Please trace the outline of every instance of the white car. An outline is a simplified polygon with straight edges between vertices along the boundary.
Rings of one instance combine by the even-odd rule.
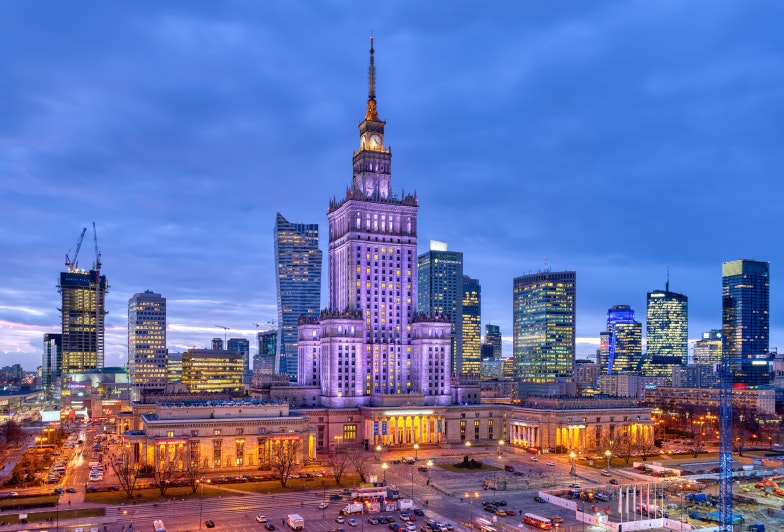
[[[555,463],[551,461],[547,463],[547,466],[555,466]]]
[[[323,502],[319,504],[318,508],[322,510],[326,509],[329,506],[327,502]]]
[[[265,515],[257,515],[255,518],[258,523],[267,523],[268,519]]]

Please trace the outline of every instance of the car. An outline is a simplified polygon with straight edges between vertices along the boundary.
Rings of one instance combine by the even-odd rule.
[[[326,502],[322,502],[318,505],[318,509],[324,510],[325,509],[330,505]]]
[[[612,479],[608,482],[613,485],[618,485],[619,483],[616,479]]]
[[[368,518],[368,523],[374,525],[380,524],[380,522],[378,518],[374,516],[372,516]]]
[[[425,515],[424,510],[420,508],[417,508],[413,510],[413,513],[418,516],[423,516]]]
[[[341,515],[340,515],[334,520],[339,524],[344,524],[345,522],[345,517]]]
[[[266,523],[268,522],[268,518],[264,515],[257,515],[255,518],[256,522],[261,523]]]
[[[418,469],[419,472],[423,472],[427,473],[429,470],[430,469],[426,466],[419,466]]]
[[[391,461],[392,464],[397,465],[401,464],[401,460],[397,459]]]
[[[530,461],[534,462],[538,462],[538,458],[534,456],[535,457],[532,457]]]
[[[495,500],[491,502],[496,506],[505,506],[507,505],[507,501],[505,500]]]
[[[66,492],[69,493],[75,493],[77,492],[76,488],[72,487],[68,487],[67,489],[66,487]]]
[[[271,523],[267,522],[264,526],[265,529],[269,531],[273,531],[275,530],[275,526]]]
[[[8,497],[17,497],[20,495],[17,492],[13,491],[12,491],[8,493]]]
[[[602,470],[601,473],[601,475],[606,477],[610,477],[611,475],[610,471],[606,470]]]
[[[561,524],[565,521],[564,520],[562,517],[558,516],[552,516],[549,520],[553,523]]]
[[[64,493],[64,489],[59,487],[57,488],[55,488],[53,492],[54,494],[61,495]]]
[[[357,520],[352,518],[348,520],[348,525],[352,527],[357,527],[359,523],[358,522]]]
[[[214,528],[215,526],[215,524],[213,520],[209,520],[205,521],[205,526],[208,528]]]
[[[510,465],[505,465],[504,467],[505,471],[510,472],[514,472],[515,470],[514,466]]]
[[[389,523],[395,523],[396,520],[395,517],[390,515],[386,517]]]
[[[506,512],[507,516],[516,516],[517,514],[516,510],[508,509],[503,510]]]
[[[330,500],[341,500],[342,498],[342,496],[340,494],[334,493],[330,495]]]
[[[546,502],[544,499],[538,496],[535,496],[533,499],[534,501],[538,503],[542,503]]]
[[[516,471],[512,474],[515,476],[522,476],[525,474],[521,471]]]
[[[496,509],[495,515],[500,516],[498,517],[503,517],[507,516],[507,515],[506,511],[502,509],[498,509],[497,511]]]
[[[548,462],[547,461],[547,466],[555,466],[555,463],[552,461]]]
[[[388,524],[389,522],[389,521],[385,516],[381,516],[378,518],[379,524]]]
[[[401,513],[399,516],[402,521],[409,521],[410,517],[409,514],[404,512],[405,513]]]
[[[571,483],[567,485],[569,488],[573,488],[577,489],[581,488],[581,484],[579,483]]]
[[[389,529],[394,531],[395,532],[396,532],[402,527],[398,524],[396,523],[392,523],[389,525]]]
[[[417,518],[415,514],[409,514],[409,520],[410,522],[414,522],[417,521]]]

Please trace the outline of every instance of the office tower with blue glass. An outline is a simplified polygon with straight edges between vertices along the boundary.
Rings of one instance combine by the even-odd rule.
[[[463,252],[449,251],[447,243],[431,240],[429,250],[418,256],[417,267],[418,290],[417,301],[417,311],[426,315],[436,314],[448,316],[451,324],[452,360],[451,374],[456,375],[462,374],[463,330]]]
[[[673,368],[688,363],[688,296],[669,291],[669,280],[664,291],[658,290],[647,293],[646,352],[645,361],[643,367],[643,374],[647,376],[665,376],[671,382]]]
[[[502,358],[502,335],[500,330],[500,326],[492,324],[485,324],[485,343],[490,344],[492,347],[493,358]]]
[[[250,341],[244,338],[228,338],[227,343],[227,350],[240,353],[243,355],[243,370],[244,374],[248,374],[250,367]]]
[[[770,337],[769,296],[770,288],[769,263],[744,259],[722,263],[722,356],[730,358],[734,385],[740,384],[750,386],[768,384],[772,378],[769,344]]]
[[[607,329],[600,336],[600,363],[603,373],[610,374],[637,372],[641,371],[642,359],[642,324],[636,321],[634,311],[629,305],[617,305],[610,308],[607,315]]]
[[[543,383],[554,382],[558,379],[571,379],[575,356],[576,294],[576,271],[564,271],[558,272],[544,271],[515,278],[513,282],[513,355],[516,378],[524,382],[535,383]]]
[[[703,333],[701,339],[695,342],[693,353],[693,364],[698,365],[709,365],[715,368],[721,363],[722,349],[722,331],[719,329],[714,329]]]
[[[288,375],[290,379],[296,380],[298,363],[297,330],[300,317],[314,319],[319,316],[322,266],[322,252],[319,248],[318,224],[291,223],[278,212],[274,229],[274,245],[278,320],[277,358],[276,373]]]
[[[253,357],[253,370],[263,375],[271,375],[275,373],[275,365],[277,346],[277,330],[274,329],[257,333],[258,347],[258,354]]]

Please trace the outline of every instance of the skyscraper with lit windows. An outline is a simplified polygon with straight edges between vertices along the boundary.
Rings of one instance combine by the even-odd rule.
[[[479,375],[480,371],[481,353],[480,347],[481,341],[481,286],[478,279],[474,279],[468,276],[463,276],[462,323],[462,351],[459,366],[459,374]]]
[[[166,299],[160,294],[148,290],[134,295],[128,301],[128,368],[130,383],[137,398],[146,391],[160,391],[165,388],[167,380],[166,314]]]
[[[607,327],[606,334],[600,336],[600,347],[606,343],[606,356],[603,352],[600,361],[603,373],[608,374],[634,372],[641,370],[642,354],[642,324],[635,320],[634,310],[628,305],[617,305],[610,308],[607,315]]]
[[[109,288],[106,276],[101,274],[99,263],[95,270],[85,271],[70,267],[68,272],[61,272],[58,288],[61,294],[62,345],[61,373],[80,373],[93,369],[100,369],[104,367],[105,344],[105,298]]]
[[[500,326],[492,324],[485,324],[485,343],[492,345],[494,358],[502,358],[502,335],[500,330]]]
[[[710,365],[715,367],[721,363],[722,349],[722,331],[719,329],[715,329],[703,333],[701,339],[695,342],[693,354],[693,363],[696,365]]]
[[[576,296],[576,271],[551,272],[545,271],[515,278],[513,282],[513,353],[515,369],[515,377],[525,382],[540,383],[553,382],[559,378],[571,378],[573,369],[575,354]]]
[[[289,375],[293,379],[297,377],[297,328],[300,317],[316,318],[320,310],[322,259],[322,253],[318,246],[319,238],[317,224],[291,223],[277,212],[274,233],[274,243],[278,322],[277,358],[276,371],[281,374]]]
[[[643,367],[643,374],[647,376],[664,376],[671,379],[673,367],[686,364],[688,360],[688,296],[669,291],[669,280],[664,291],[658,290],[647,293],[646,350],[645,361]]]

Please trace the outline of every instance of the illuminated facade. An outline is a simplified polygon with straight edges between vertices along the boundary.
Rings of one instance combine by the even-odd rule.
[[[461,358],[459,366],[461,374],[480,375],[481,353],[480,349],[481,339],[481,287],[478,280],[464,275],[463,280],[462,321],[462,354],[454,358]]]
[[[502,334],[498,325],[486,324],[485,327],[485,343],[492,345],[494,358],[502,358]]]
[[[243,359],[241,353],[220,350],[190,349],[182,355],[182,384],[186,386],[190,392],[229,392],[240,394],[244,391],[243,378]]]
[[[317,317],[320,310],[322,259],[322,253],[318,246],[318,224],[309,224],[291,223],[277,212],[274,232],[276,285],[278,317],[277,359],[276,372],[287,375],[294,379],[297,375],[297,327],[300,316]]]
[[[426,314],[439,314],[449,316],[451,324],[451,351],[453,353],[451,373],[459,376],[463,371],[461,367],[461,354],[463,350],[463,261],[463,252],[448,251],[448,244],[444,242],[431,241],[429,251],[418,256],[417,269],[418,288],[417,311]]]
[[[47,401],[59,396],[60,380],[62,376],[61,367],[62,343],[62,335],[57,333],[45,333],[43,340],[42,375],[42,387],[45,393]]]
[[[277,340],[278,334],[276,330],[271,330],[257,333],[258,345],[258,353],[254,358],[253,368],[254,372],[258,372],[262,375],[270,375],[274,374]]]
[[[62,298],[61,305],[62,331],[62,362],[61,367],[63,373],[78,373],[92,369],[101,369],[104,365],[105,311],[105,296],[109,288],[106,276],[100,274],[100,270],[85,271],[73,269],[60,274],[60,282],[58,286]]]
[[[722,355],[731,359],[733,382],[737,384],[754,385],[768,384],[772,379],[772,370],[769,360],[769,340],[770,330],[769,307],[769,263],[743,259],[736,261],[722,263],[722,332],[723,338]]]
[[[149,290],[132,295],[128,303],[128,369],[131,386],[137,396],[147,391],[159,391],[164,389],[167,381],[166,315],[166,299],[159,294]]]
[[[546,271],[515,278],[513,284],[513,353],[515,368],[515,377],[523,381],[535,383],[553,382],[558,378],[571,378],[575,355],[576,291],[576,272],[572,271],[556,272]]]
[[[693,354],[694,359],[693,361],[695,365],[708,365],[715,366],[721,363],[722,347],[722,330],[715,329],[703,333],[702,338],[695,343]]]
[[[634,320],[634,311],[627,305],[615,305],[608,310],[606,334],[600,335],[600,362],[603,372],[608,374],[639,371],[642,360],[642,324]]]
[[[647,311],[646,334],[647,344],[645,361],[643,367],[643,374],[649,376],[664,376],[671,380],[672,368],[688,363],[688,296],[669,291],[669,281],[664,291],[655,291],[647,293]]]
[[[414,195],[395,197],[391,184],[391,151],[386,147],[384,135],[385,122],[379,119],[376,108],[374,52],[371,40],[370,59],[370,85],[365,118],[359,125],[359,149],[353,153],[353,183],[342,200],[331,201],[327,215],[329,224],[329,307],[316,318],[303,317],[300,321],[298,342],[299,354],[298,381],[300,385],[318,387],[321,393],[320,402],[323,406],[345,407],[413,402],[428,405],[450,403],[451,398],[449,322],[443,317],[416,313],[417,291],[417,223],[418,201]]]

